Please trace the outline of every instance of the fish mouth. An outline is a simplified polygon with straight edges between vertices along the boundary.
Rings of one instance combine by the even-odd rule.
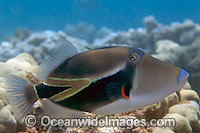
[[[182,68],[178,76],[177,81],[178,84],[181,83],[187,82],[188,81],[189,73],[183,69]]]
[[[183,87],[185,82],[187,82],[189,75],[189,73],[185,71],[185,70],[167,63],[163,61],[157,59],[147,54],[143,54],[145,55],[143,56],[138,64],[135,75],[136,75],[135,78],[136,76],[134,83],[136,84],[135,87],[136,87],[134,91],[135,94],[140,93],[150,93],[154,91],[166,90],[166,93],[171,93],[182,88]]]
[[[180,68],[173,65],[171,65],[165,62],[155,58],[147,54],[144,54],[139,63],[139,77],[137,89],[135,91],[131,90],[130,97],[131,104],[134,106],[138,105],[138,108],[146,106],[157,102],[161,100],[167,96],[179,90],[185,86],[183,85],[187,82],[189,75],[186,71]]]

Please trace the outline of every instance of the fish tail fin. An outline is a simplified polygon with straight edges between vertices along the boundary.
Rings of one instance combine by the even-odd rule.
[[[16,118],[17,119],[19,120],[25,117],[33,108],[34,103],[37,101],[38,97],[33,85],[31,84],[27,81],[19,77],[13,75],[9,75],[9,76],[4,77],[6,86],[6,97],[8,101],[11,106],[13,112]]]

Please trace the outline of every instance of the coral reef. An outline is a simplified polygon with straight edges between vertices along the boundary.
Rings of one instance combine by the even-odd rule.
[[[175,22],[173,23],[169,26],[163,25],[158,23],[153,16],[149,16],[145,18],[144,17],[144,22],[145,28],[131,29],[128,30],[128,32],[119,32],[111,34],[107,36],[103,39],[99,39],[94,42],[94,44],[102,45],[106,44],[109,45],[116,44],[120,45],[122,44],[126,44],[133,47],[139,47],[144,49],[151,53],[154,53],[155,49],[155,45],[157,41],[162,40],[170,40],[175,42],[179,44],[181,44],[181,46],[191,45],[192,41],[193,42],[199,37],[200,33],[200,27],[199,25],[194,23],[190,20],[186,20],[182,23]]]
[[[13,74],[23,78],[32,82],[36,82],[33,75],[36,70],[38,65],[37,63],[30,54],[25,53],[19,55],[16,57],[5,62],[0,62],[1,71],[0,72],[0,132],[5,132],[10,133],[22,131],[34,132],[38,131],[61,132],[117,132],[156,132],[160,133],[171,132],[181,133],[186,132],[200,132],[200,119],[199,121],[200,116],[199,97],[197,93],[193,90],[191,88],[190,84],[188,83],[178,92],[172,94],[165,98],[161,101],[152,105],[140,109],[125,113],[121,114],[112,115],[112,117],[117,118],[140,118],[138,119],[146,118],[147,122],[153,118],[159,119],[164,118],[172,118],[176,120],[176,125],[173,127],[166,127],[162,128],[158,127],[134,127],[130,129],[126,129],[126,127],[93,127],[71,128],[66,129],[61,127],[60,128],[52,127],[46,128],[48,127],[41,127],[39,124],[32,128],[27,128],[24,123],[20,121],[16,121],[12,113],[11,108],[5,97],[5,91],[6,87],[5,86],[3,77],[8,74]],[[40,116],[39,113],[38,108],[35,108],[31,114]],[[85,113],[87,117],[88,115],[95,118],[95,114]]]
[[[22,33],[20,33],[24,35],[18,35],[20,38],[16,36],[15,37],[10,39],[10,41],[2,41],[0,47],[1,48],[0,53],[0,59],[1,61],[5,61],[21,53],[26,52],[30,53],[38,62],[40,62],[47,58],[51,53],[51,51],[55,48],[56,44],[55,44],[57,40],[58,40],[61,38],[66,38],[70,41],[77,47],[79,51],[83,51],[88,49],[84,48],[89,44],[85,41],[77,38],[73,38],[69,36],[67,36],[64,32],[60,31],[56,32],[47,30],[47,31],[42,32],[38,32],[30,34],[27,38],[24,38],[25,34],[26,31],[22,31]]]
[[[152,15],[148,17],[144,18],[144,28],[132,29],[125,31],[113,32],[109,29],[104,28],[98,31],[92,26],[82,23],[77,26],[69,25],[65,28],[66,34],[62,31],[54,32],[56,31],[31,32],[25,29],[20,29],[16,30],[14,37],[6,39],[5,41],[0,42],[0,61],[5,61],[0,63],[0,132],[6,132],[10,133],[18,131],[28,131],[32,132],[36,131],[45,131],[49,130],[54,131],[65,131],[67,129],[50,128],[43,128],[39,126],[31,128],[26,128],[23,122],[16,120],[13,115],[10,106],[5,97],[5,88],[3,76],[9,74],[13,74],[28,80],[31,82],[38,82],[34,78],[34,73],[37,68],[38,64],[48,57],[48,56],[56,46],[56,42],[61,38],[66,38],[72,42],[79,51],[85,51],[91,48],[114,45],[123,45],[141,48],[148,53],[152,54],[155,57],[186,69],[190,74],[189,82],[178,92],[170,95],[161,101],[152,105],[133,111],[126,113],[113,115],[116,117],[129,117],[144,118],[147,120],[154,118],[160,119],[161,118],[174,118],[177,123],[175,127],[168,127],[164,128],[154,127],[139,127],[131,129],[116,127],[102,127],[68,128],[67,131],[88,132],[101,132],[156,132],[163,133],[167,132],[169,133],[177,132],[175,133],[184,132],[199,132],[200,130],[199,96],[200,92],[200,72],[199,68],[200,64],[200,26],[190,20],[186,20],[182,23],[173,23],[168,26],[159,23]],[[90,116],[94,114],[86,114]]]
[[[61,31],[56,32],[47,30],[42,32],[35,32],[31,33],[25,29],[17,30],[14,37],[1,42],[0,47],[0,60],[5,61],[16,56],[21,53],[26,52],[30,53],[36,60],[39,64],[43,59],[47,58],[51,51],[55,47],[55,43],[60,37],[68,38],[80,51],[84,51],[88,48],[93,48],[105,46],[116,45],[127,45],[133,47],[141,48],[148,53],[153,55],[157,58],[161,59],[185,69],[190,72],[190,77],[189,81],[194,89],[200,94],[200,90],[196,89],[200,87],[200,73],[199,69],[200,63],[200,26],[190,20],[186,20],[182,23],[175,22],[170,25],[166,25],[160,24],[153,16],[149,16],[143,19],[144,28],[133,29],[131,28],[127,31],[123,31],[113,32],[112,30],[105,28],[98,30],[93,26],[85,23],[81,23],[77,25],[70,25],[66,26],[65,30],[67,34]],[[70,37],[72,36],[78,37],[79,38]]]
[[[66,33],[71,36],[74,37],[86,40],[87,42],[91,43],[97,38],[102,38],[106,36],[110,33],[112,32],[112,30],[105,27],[103,27],[98,30],[96,29],[94,25],[90,25],[85,22],[81,22],[76,25],[72,25],[70,24],[66,25],[65,30]]]

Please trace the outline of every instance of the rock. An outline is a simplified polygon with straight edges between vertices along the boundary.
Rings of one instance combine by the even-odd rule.
[[[0,132],[3,133],[7,133],[7,129],[4,125],[0,124]],[[11,132],[10,131],[10,133],[11,133]]]
[[[174,105],[179,103],[179,98],[177,94],[178,93],[173,93],[167,97],[168,101],[168,106],[170,107]]]
[[[169,127],[169,129],[170,129],[176,133],[191,133],[192,131],[192,129],[190,125],[188,120],[183,116],[179,114],[168,114],[163,118],[174,118],[176,122],[176,126],[174,127]]]
[[[191,90],[191,86],[189,82],[187,82],[183,88],[183,90]]]
[[[193,130],[193,131],[198,132],[196,131],[200,131],[199,122],[199,109],[198,109],[192,105],[190,104],[178,104],[173,106],[169,109],[169,113],[173,114],[174,113],[180,114],[181,115],[185,117],[189,122]]]
[[[17,130],[17,123],[13,116],[11,114],[8,109],[4,108],[0,110],[0,132],[11,133],[15,133]]]
[[[194,40],[191,45],[195,46],[199,46],[200,44],[200,37],[198,35]],[[199,34],[200,34],[200,33],[199,32]]]
[[[78,49],[84,49],[85,45],[89,46],[88,45],[88,43],[84,40],[79,39],[68,36],[63,32],[61,31],[56,32],[48,30],[47,30],[43,32],[36,32],[24,37],[20,35],[21,36],[16,36],[12,39],[10,39],[10,42],[8,41],[1,42],[4,44],[2,45],[0,45],[1,50],[0,51],[0,60],[5,61],[18,55],[25,52],[30,54],[39,62],[41,62],[49,56],[56,45],[54,44],[61,38],[71,38],[68,40],[76,40],[75,43]]]
[[[0,73],[0,77],[4,77],[6,75],[11,73],[15,71],[15,69],[11,66],[7,65],[6,63],[0,62],[0,66],[1,70]]]
[[[21,121],[17,121],[17,132],[25,132],[26,130],[26,126],[23,121],[23,118]]]
[[[174,60],[176,59],[175,51],[180,48],[180,45],[170,40],[161,40],[157,41],[155,45],[156,49],[155,52],[157,53],[152,55],[152,56],[161,60],[168,62],[172,64],[174,64]]]
[[[200,106],[199,103],[198,103],[195,101],[184,101],[183,104],[188,104],[192,105],[195,109],[196,107],[196,110],[200,110]]]
[[[145,116],[147,120],[158,118],[162,118],[168,111],[168,100],[169,99],[165,98],[160,102],[156,103],[146,107],[144,107],[145,111]]]
[[[31,65],[34,66],[38,66],[38,64],[33,58],[30,54],[26,53],[23,53],[14,58],[7,61],[7,63],[9,63],[13,61],[14,60],[16,60],[18,62],[27,62]]]
[[[97,38],[102,38],[112,32],[112,30],[105,27],[100,28],[102,29],[97,30],[94,25],[88,25],[90,24],[83,22],[81,22],[76,25],[72,25],[70,24],[66,25],[65,30],[66,33],[71,36],[74,37],[86,40],[87,42],[91,43]]]
[[[38,33],[30,35],[29,39],[28,37],[27,39],[27,43],[32,45],[39,46],[44,40],[45,42],[46,37],[45,34],[41,34]]]
[[[1,100],[5,100],[5,89],[0,87],[0,98]]]
[[[156,130],[155,133],[175,133],[175,132],[168,128],[163,128]]]
[[[1,99],[0,101],[0,111],[4,106],[4,105]]]
[[[173,114],[176,113],[181,115],[185,117],[186,116],[186,112],[187,108],[185,106],[177,104],[178,105],[175,105],[169,108],[169,114]]]
[[[180,93],[180,101],[194,100],[195,101],[198,103],[199,103],[199,97],[197,93],[198,92],[196,92],[193,90],[181,90]]]
[[[13,45],[6,41],[2,41],[1,44],[1,48],[9,48],[9,49],[13,48]]]
[[[144,18],[143,21],[144,24],[147,31],[147,33],[151,32],[152,30],[158,27],[158,25],[159,25],[154,16],[148,16]]]
[[[1,70],[0,73],[0,77],[3,77],[7,75],[11,75],[10,74],[18,76],[22,78],[26,79],[26,72],[32,72],[34,73],[37,69],[38,65],[37,63],[30,54],[24,53],[19,55],[18,56],[7,61],[6,63],[0,62],[0,66]],[[3,82],[0,79],[0,85],[4,87],[5,87],[5,85],[1,83]],[[2,92],[3,94],[3,92],[0,86],[0,92]],[[0,94],[0,96],[2,96],[1,93]]]
[[[11,110],[11,107],[8,103],[4,108],[5,108],[11,112],[12,114]]]
[[[12,46],[14,45],[7,41],[2,41],[0,44],[0,49],[1,47],[0,53],[1,57],[0,55],[0,60],[3,61],[4,61],[16,55],[16,51],[14,50],[13,49],[14,46]]]
[[[16,29],[15,33],[14,34],[15,38],[20,39],[18,40],[23,40],[27,38],[30,34],[30,32],[26,29]]]
[[[97,128],[97,131],[101,133],[106,133],[117,132],[118,128],[116,127],[100,127],[102,128]]]
[[[26,53],[22,53],[24,54],[21,54],[14,58],[7,61],[6,64],[8,64],[8,65],[13,67],[16,71],[22,71],[31,72],[35,72],[37,68],[38,64],[37,63],[30,54]]]
[[[193,30],[185,32],[180,36],[179,41],[180,43],[184,43],[191,44],[193,40],[195,37],[195,32],[194,34]]]
[[[5,88],[4,79],[3,77],[0,77],[0,88]]]
[[[157,41],[155,45],[156,47],[156,53],[171,53],[175,51],[176,49],[180,47],[179,44],[176,43],[170,40],[161,40]]]

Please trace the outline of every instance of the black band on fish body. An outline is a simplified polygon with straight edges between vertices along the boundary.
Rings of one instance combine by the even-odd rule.
[[[66,90],[66,89],[70,89],[72,87],[58,87],[50,85],[48,85],[44,83],[40,84],[35,86],[37,93],[40,99],[41,98],[49,98],[57,94]]]
[[[128,96],[129,96],[131,86],[127,79],[126,74],[124,71],[119,71],[119,72],[111,76],[106,77],[98,80],[94,82],[90,85],[80,92],[70,97],[58,102],[56,102],[60,104],[71,108],[80,110],[84,111],[88,111],[90,112],[96,108],[110,103],[120,98],[122,98],[121,92],[121,88],[123,84],[125,87],[124,93]],[[116,88],[108,88],[106,87],[110,87],[106,85],[115,82],[115,84]],[[115,91],[110,93],[109,91],[111,91],[114,89],[118,89]]]

